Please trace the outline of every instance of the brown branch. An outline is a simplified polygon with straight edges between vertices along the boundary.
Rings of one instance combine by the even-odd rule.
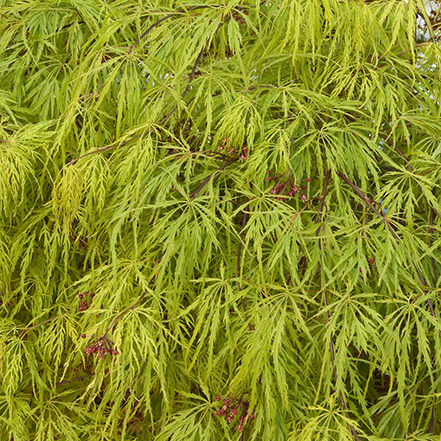
[[[428,42],[424,42],[426,43],[421,43],[417,44],[412,48],[410,48],[399,53],[396,55],[399,57],[412,50],[415,48],[430,45],[428,44],[432,44]]]
[[[101,338],[107,337],[108,334],[119,319],[124,315],[130,310],[134,309],[141,301],[147,292],[147,290],[144,290],[140,297],[138,299],[135,303],[128,307],[115,317],[115,318],[105,332]]]
[[[64,380],[55,384],[55,386],[59,386],[69,384],[73,382],[77,381],[94,376],[96,374],[92,373],[90,373],[85,375],[77,377],[72,379]]]
[[[223,170],[237,160],[237,158],[232,158],[234,159],[230,159],[227,161],[212,173],[208,176],[198,188],[189,198],[193,199],[198,196],[199,193],[210,180],[213,176],[216,173]],[[221,175],[218,175],[213,181],[213,183],[215,183],[219,177]]]
[[[89,156],[96,153],[102,153],[117,147],[121,147],[143,136],[149,132],[153,128],[151,126],[140,134],[136,135],[120,144],[119,143],[115,143],[108,146],[102,147],[87,153],[76,158],[70,161],[67,165],[70,165],[85,157]],[[176,104],[172,109],[157,125],[162,125],[174,112],[177,108]]]
[[[390,224],[388,220],[385,216],[383,212],[381,213],[377,210],[370,199],[351,181],[344,175],[341,172],[337,171],[337,175],[341,177],[348,185],[350,185],[365,202],[371,209],[376,214],[380,217],[395,239],[399,240],[399,238]]]
[[[357,187],[347,178],[341,173],[337,172],[338,175],[346,182],[364,199],[366,204],[380,217],[384,220],[383,221],[389,230],[396,239],[399,240],[399,238],[389,223],[384,215],[379,213],[373,205],[369,198]],[[424,287],[426,285],[419,270],[418,271],[417,265],[413,261],[413,265],[417,275],[420,285]],[[438,319],[435,312],[430,298],[426,298],[432,315],[436,319]],[[431,421],[429,427],[429,434],[433,429],[434,408],[432,408],[432,412]],[[431,206],[431,225],[433,225],[433,218],[435,210]],[[407,161],[407,160],[400,150],[394,146],[400,155]],[[434,260],[432,260],[432,264],[434,269],[435,275],[437,278],[436,268],[434,265]],[[441,338],[441,330],[438,330],[439,337]],[[411,172],[413,172],[412,167],[408,164]],[[427,291],[423,289],[424,294],[427,295]],[[326,300],[326,293],[325,295],[325,302]],[[433,228],[430,229],[433,231]]]
[[[407,158],[406,157],[399,148],[395,145],[384,135],[379,133],[379,136],[391,146],[392,146],[397,153],[405,160],[407,166],[410,171],[410,172],[414,173],[414,171]],[[422,188],[420,184],[417,184],[418,187],[423,196],[424,197],[435,214],[441,219],[441,214],[434,208],[433,207],[427,199],[426,195],[424,193]]]
[[[434,216],[435,210],[431,206],[430,217],[429,240],[429,246],[433,246],[433,230]],[[434,276],[434,280],[435,284],[436,285],[438,281],[438,276],[436,267],[435,263],[435,259],[432,255],[431,262],[432,260],[432,267]]]
[[[162,22],[169,18],[173,17],[173,16],[188,12],[192,10],[201,9],[206,8],[213,7],[213,5],[201,5],[199,6],[193,6],[186,9],[182,9],[169,14],[162,18],[158,20],[149,27],[132,45],[131,45],[127,55],[130,55],[135,45],[139,43],[151,30]]]
[[[319,210],[318,219],[317,223],[321,223],[322,214],[325,203],[325,198],[330,177],[331,173],[331,168],[329,168],[326,175],[324,184],[323,186],[321,195],[320,200]],[[319,225],[316,236],[317,235],[318,236],[320,232],[321,228]],[[319,248],[321,251],[321,243],[319,238]]]
[[[121,147],[141,137],[150,131],[152,127],[150,127],[140,134],[133,137],[127,140],[120,144],[117,143],[91,151],[72,160],[67,164],[70,165],[85,157],[89,156],[96,153],[102,153],[117,147]],[[186,95],[190,87],[190,83],[193,81],[194,75],[203,53],[205,45],[200,51],[196,59],[189,77],[187,85],[183,93],[181,98],[183,99]],[[162,18],[159,20],[146,31],[142,34],[140,38],[134,42],[130,48],[129,53],[130,54],[133,47],[136,44],[156,25],[168,18],[179,13],[185,12],[188,10],[181,10]],[[177,108],[179,104],[176,104],[171,110],[157,125],[161,125],[170,118]],[[205,8],[210,6],[196,6],[188,9],[191,10]],[[224,24],[227,19],[220,23],[216,31]],[[103,84],[98,90],[104,86]],[[207,43],[208,45],[209,39],[208,38]],[[95,94],[95,92],[91,95]]]
[[[130,310],[134,309],[141,301],[147,292],[146,288],[142,293],[141,295],[135,303],[128,307],[115,317],[115,318],[102,336],[101,338],[106,338],[108,334],[118,320]],[[148,283],[148,287],[153,281],[155,276],[156,275],[152,276]],[[163,256],[164,256],[165,252],[163,252],[159,259],[159,263],[161,261]]]
[[[433,433],[435,416],[435,411],[437,403],[437,399],[435,394],[434,401],[432,407],[431,416],[428,431],[428,433]],[[431,247],[433,244],[433,232],[434,214],[434,210],[431,206],[430,216],[429,239],[429,246]],[[434,257],[432,255],[431,259],[435,285],[438,283],[438,276]],[[432,315],[436,318],[432,303],[429,298],[428,300]],[[437,392],[437,388],[435,388],[435,393]]]
[[[19,331],[15,334],[13,335],[18,336],[25,332],[27,332],[34,329],[39,327],[56,319],[63,315],[64,314],[59,314],[57,315],[52,317],[42,322],[35,325],[31,326]],[[71,311],[67,311],[65,314]]]
[[[398,57],[399,57],[414,49],[418,47],[425,46],[431,43],[429,42],[423,42],[425,43],[421,43],[417,44],[412,48],[407,49],[395,55]],[[383,64],[383,65],[378,66],[373,70],[377,70],[387,66],[387,64]],[[382,56],[377,60],[379,61],[384,57]]]
[[[240,293],[242,290],[242,285],[240,280],[241,276],[241,253],[243,242],[244,229],[247,221],[248,212],[249,208],[249,203],[243,212],[244,214],[240,235],[240,240],[238,248],[237,263],[237,275],[239,279],[238,282],[238,289]],[[252,331],[253,327],[249,321],[249,319],[245,303],[243,296],[241,296],[241,301],[245,316],[248,323],[249,330]]]
[[[328,186],[331,173],[331,168],[329,168],[326,175],[324,184],[322,190],[320,201],[318,217],[317,223],[321,223],[322,215],[325,204],[325,198],[327,191]],[[338,377],[335,362],[335,353],[333,341],[333,336],[331,331],[330,333],[329,342],[331,357],[335,380],[337,383]],[[350,419],[343,394],[341,390],[339,390],[339,395],[342,407],[344,411],[347,418]],[[325,289],[324,294],[324,302],[326,309],[326,316],[327,326],[329,329],[330,313],[329,315],[327,295]],[[357,441],[360,441],[357,432],[352,424],[348,423],[351,431]],[[321,229],[321,224],[317,229],[316,235],[319,236]],[[322,250],[320,237],[318,241],[318,246],[320,251]],[[319,268],[320,274],[322,271],[322,266],[319,261]]]

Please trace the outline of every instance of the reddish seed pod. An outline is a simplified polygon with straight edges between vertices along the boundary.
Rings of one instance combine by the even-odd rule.
[[[82,339],[86,338],[86,334],[82,333],[84,334],[81,334],[81,338],[84,338]]]
[[[79,293],[78,292],[78,297],[80,300],[83,299],[83,294]]]
[[[219,397],[218,395],[216,398],[216,401],[220,401],[221,399],[220,395]]]
[[[306,182],[311,182],[312,180],[312,179],[308,177],[306,180],[308,181]]]
[[[301,187],[304,191],[306,189],[306,185],[302,185]]]
[[[247,417],[251,420],[255,419],[254,418],[254,415],[252,414],[251,414]]]

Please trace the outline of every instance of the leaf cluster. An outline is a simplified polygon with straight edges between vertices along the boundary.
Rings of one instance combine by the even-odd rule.
[[[206,2],[127,0],[0,0],[0,440],[268,440],[433,439],[441,433],[441,298],[439,274],[441,270],[441,157],[440,72],[441,53],[438,12],[428,13],[424,0],[302,0]],[[222,403],[235,403],[235,413],[227,415]],[[430,36],[423,43],[416,37],[420,28]]]

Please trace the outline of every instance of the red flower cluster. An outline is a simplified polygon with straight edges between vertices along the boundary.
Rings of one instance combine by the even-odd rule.
[[[225,151],[230,156],[235,156],[236,154],[236,149],[232,146],[231,146],[227,148],[228,138],[229,137],[227,137],[222,140],[220,145],[218,147],[218,151],[223,152]],[[242,163],[247,161],[249,156],[248,155],[248,148],[246,147],[242,147],[240,154],[238,158],[238,161]]]
[[[242,150],[240,155],[238,161],[244,163],[242,162],[246,162],[248,159],[248,148],[246,147],[245,146]]]
[[[246,22],[245,18],[241,17],[241,15],[237,13],[235,13],[234,15],[233,13],[233,18],[235,21],[239,21],[242,25],[246,24]],[[244,15],[248,16],[249,12],[246,10],[244,10],[243,13]],[[229,14],[228,14],[224,17],[227,18],[231,15]]]
[[[238,408],[242,409],[241,410],[238,421],[238,425],[236,431],[242,432],[247,418],[247,412],[249,407],[249,403],[241,398],[233,397],[224,397],[217,396],[215,401],[223,401],[223,405],[221,409],[216,411],[216,415],[222,416],[226,419],[229,424],[233,422],[236,418],[238,413]],[[254,418],[253,414],[248,415],[248,419],[253,420]]]
[[[374,269],[375,263],[375,259],[371,258],[369,259],[367,259],[369,267],[369,271],[368,272],[372,271],[373,267]],[[362,268],[359,268],[359,272],[361,273],[362,272]]]
[[[105,355],[110,354],[111,356],[115,356],[119,354],[118,350],[116,348],[113,344],[106,336],[101,336],[93,345],[86,347],[85,352],[87,355],[97,354],[98,359],[100,360],[104,359]],[[83,336],[84,334],[80,335],[84,338]]]
[[[78,292],[78,299],[80,300],[79,311],[81,312],[87,310],[90,306],[95,295],[95,293],[93,292],[89,294],[88,292]]]
[[[308,200],[307,194],[301,193],[301,190],[306,190],[306,185],[301,185],[301,189],[294,183],[292,179],[284,179],[285,175],[274,175],[270,170],[267,179],[269,181],[278,181],[276,185],[270,190],[270,193],[276,195],[285,195],[291,197],[295,196],[298,193],[300,193],[300,198],[305,204]],[[312,179],[311,178],[307,178],[306,181],[311,183]],[[277,198],[278,200],[282,200],[284,198]]]

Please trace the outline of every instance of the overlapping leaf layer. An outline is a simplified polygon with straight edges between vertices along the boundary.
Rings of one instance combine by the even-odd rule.
[[[0,441],[59,440],[323,440],[434,439],[441,431],[441,404],[440,201],[441,153],[439,19],[422,0],[302,0],[205,2],[120,0],[0,0],[0,377]],[[415,36],[424,27],[425,42]]]

